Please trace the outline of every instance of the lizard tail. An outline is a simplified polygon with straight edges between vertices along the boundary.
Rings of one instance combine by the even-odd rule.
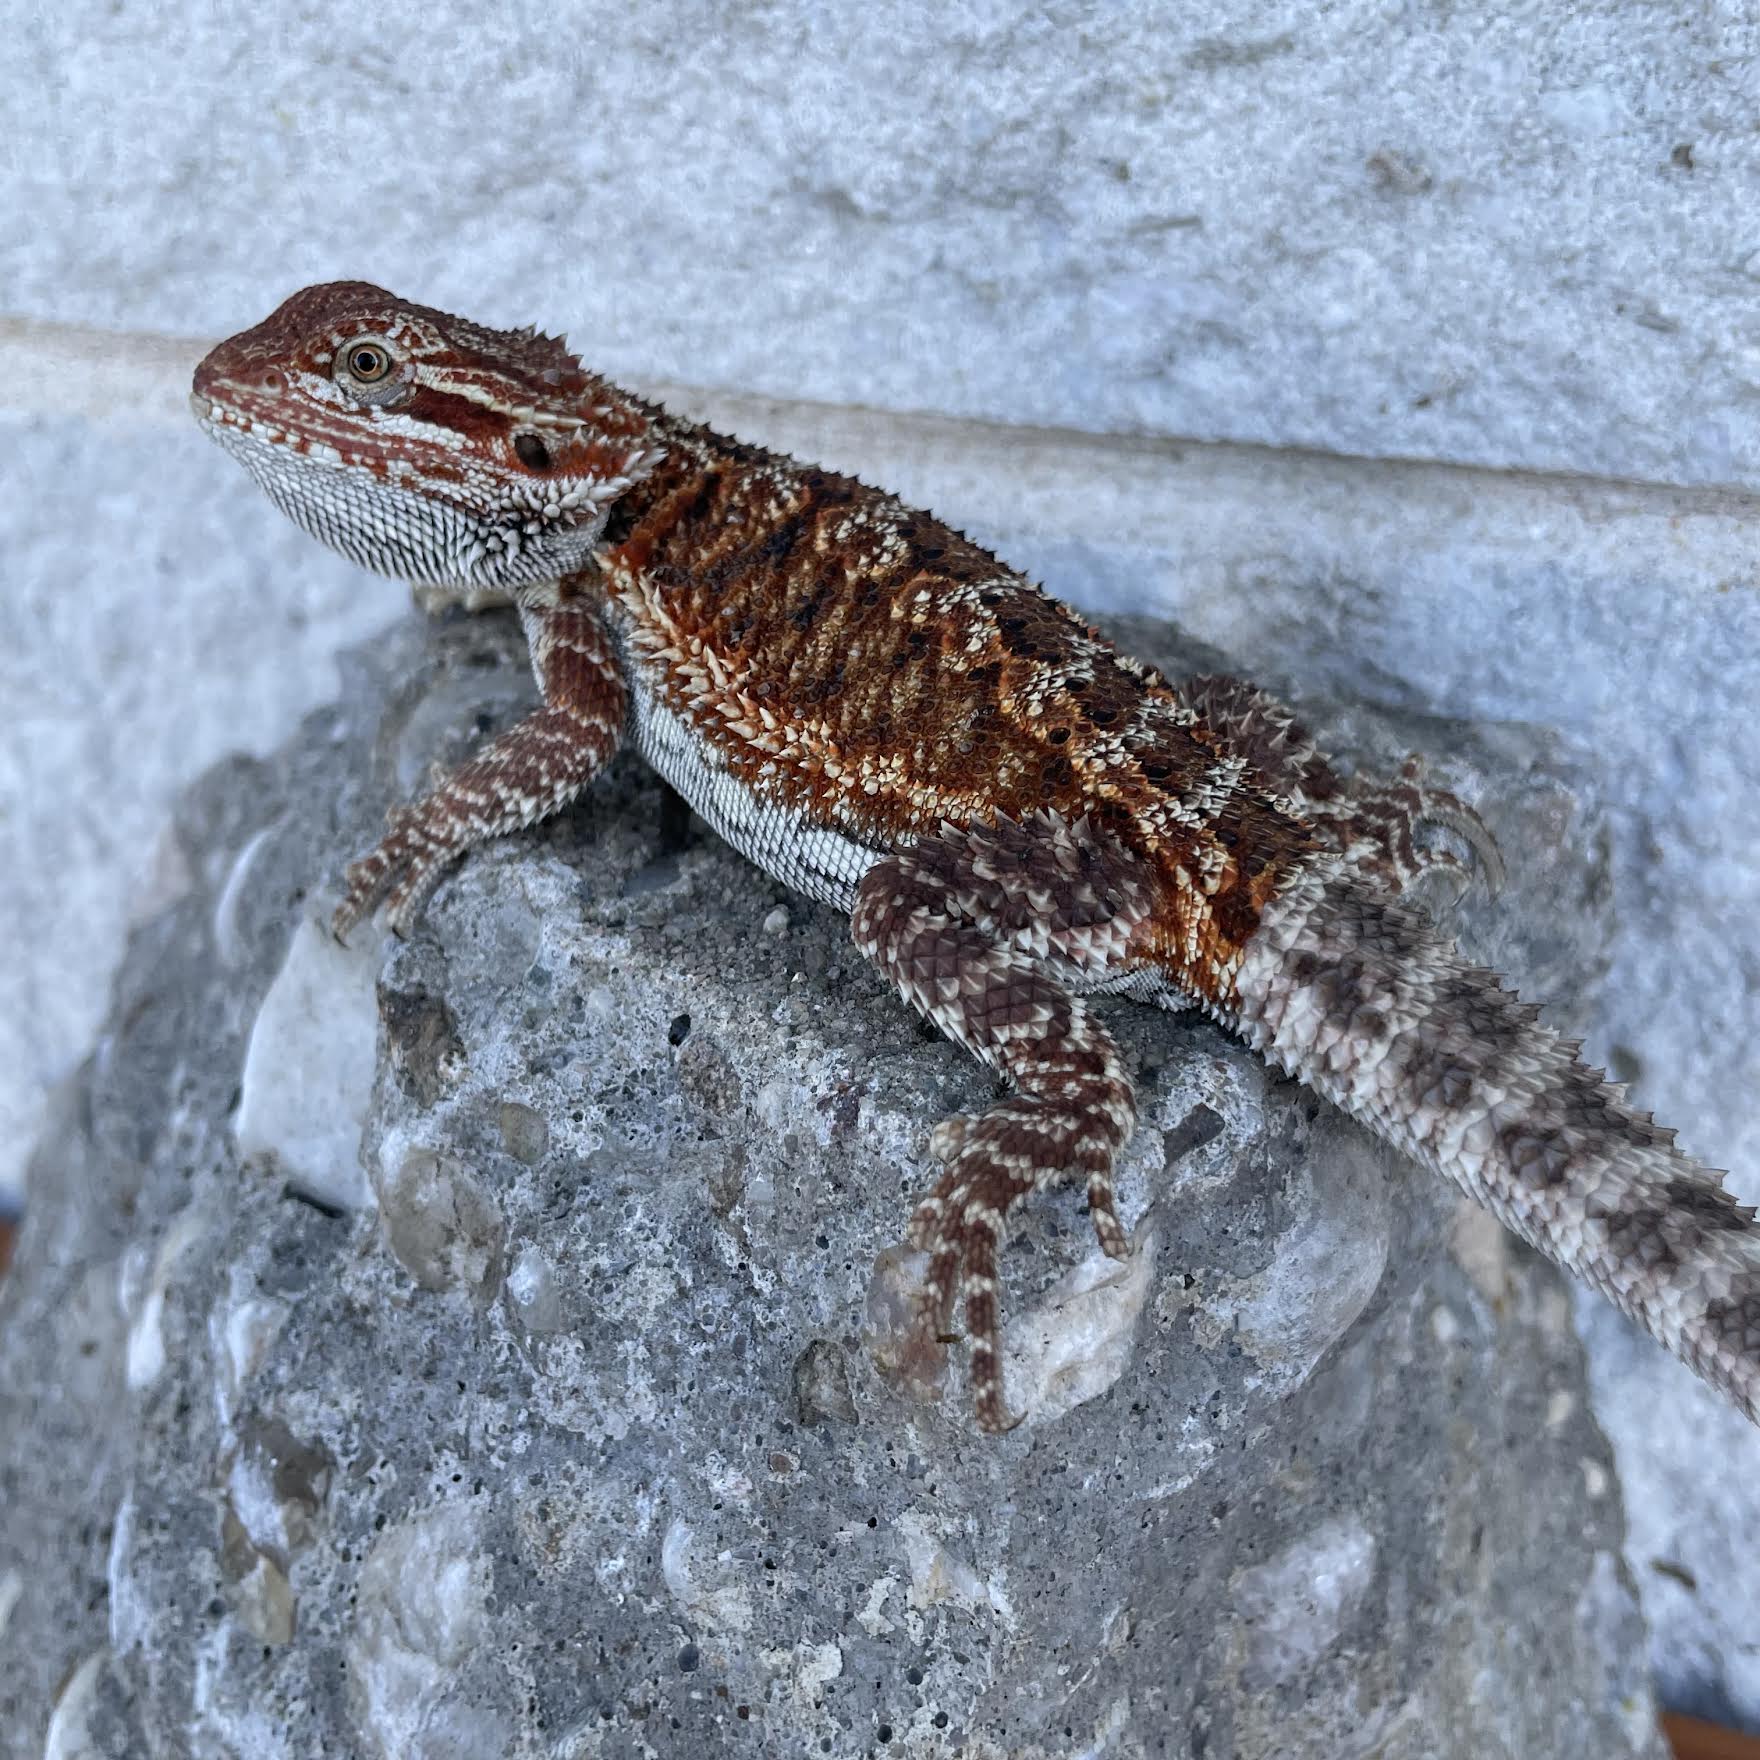
[[[1472,965],[1419,914],[1344,874],[1334,863],[1310,870],[1266,910],[1237,971],[1235,1006],[1219,1011],[1258,1051],[1423,1163],[1454,1180],[1517,1235],[1600,1290],[1754,1420],[1760,1423],[1760,1232],[1753,1209],[1734,1202],[1720,1177],[1674,1148],[1673,1133],[1625,1105],[1624,1096],[1490,972]]]

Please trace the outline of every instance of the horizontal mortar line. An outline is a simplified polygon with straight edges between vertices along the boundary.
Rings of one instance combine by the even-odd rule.
[[[1509,489],[1565,500],[1611,501],[1634,515],[1752,519],[1760,514],[1760,490],[1733,484],[1683,485],[1647,479],[1484,465],[1421,457],[1348,453],[1308,447],[1010,423],[936,412],[790,398],[673,382],[636,382],[629,387],[685,415],[711,419],[761,441],[765,431],[823,434],[829,439],[866,432],[889,440],[888,450],[910,455],[928,445],[945,454],[963,444],[994,453],[1031,452],[1134,463],[1139,471],[1176,468],[1200,460],[1215,468],[1271,474],[1295,473],[1343,484],[1367,479]],[[0,412],[117,421],[181,422],[187,418],[189,374],[213,343],[198,339],[0,315]]]

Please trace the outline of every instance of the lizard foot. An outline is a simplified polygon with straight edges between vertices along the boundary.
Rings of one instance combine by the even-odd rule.
[[[1506,871],[1494,836],[1476,811],[1451,792],[1428,785],[1422,779],[1420,759],[1414,754],[1391,783],[1356,775],[1344,784],[1337,798],[1308,804],[1306,809],[1317,830],[1335,845],[1349,867],[1397,894],[1433,872],[1448,875],[1451,889],[1445,905],[1456,903],[1477,870],[1494,896],[1503,886]],[[1422,834],[1439,830],[1460,839],[1473,857],[1471,865],[1451,848],[1422,839]]]
[[[388,834],[369,854],[349,864],[344,873],[345,893],[331,920],[332,933],[341,941],[383,902],[388,903],[387,924],[399,937],[407,934],[456,851],[426,826],[425,803],[398,806],[388,816]]]
[[[407,934],[448,866],[475,845],[533,824],[560,810],[590,782],[618,748],[628,697],[609,638],[591,609],[535,593],[522,602],[521,614],[545,706],[486,743],[476,756],[449,774],[428,794],[389,813],[386,838],[346,870],[344,899],[332,919],[332,931],[341,939],[384,900],[391,929]]]
[[[1112,1109],[1128,1103],[1129,1089],[1120,1082],[1109,1107],[1089,1108],[1023,1093],[980,1115],[963,1119],[962,1137],[943,1177],[914,1213],[908,1233],[910,1244],[930,1255],[924,1281],[916,1297],[908,1356],[923,1356],[951,1338],[954,1306],[962,1294],[971,1386],[979,1427],[992,1434],[1007,1430],[1020,1420],[1008,1412],[1002,1388],[998,1259],[1010,1212],[1029,1195],[1070,1173],[1086,1173],[1090,1212],[1101,1247],[1111,1258],[1128,1258],[1131,1247],[1116,1210],[1110,1172],[1117,1145]]]
[[[1103,1250],[1118,1259],[1129,1256],[1129,1241],[1116,1212],[1111,1170],[1134,1125],[1135,1100],[1116,1042],[1051,966],[1101,973],[1148,915],[1145,879],[1130,858],[1086,829],[1041,816],[1030,823],[950,828],[874,865],[859,885],[851,921],[853,939],[912,1004],[1010,1081],[1016,1091],[985,1111],[952,1116],[935,1129],[929,1147],[945,1171],[913,1216],[909,1239],[929,1257],[909,1327],[905,1358],[924,1365],[937,1359],[962,1294],[970,1379],[978,1426],[995,1433],[1013,1425],[1002,1388],[997,1261],[1011,1211],[1031,1194],[1070,1176],[1085,1178],[1091,1215]]]
[[[1493,895],[1503,887],[1504,867],[1495,839],[1478,813],[1452,793],[1423,783],[1419,757],[1409,757],[1397,779],[1384,782],[1368,776],[1341,778],[1293,710],[1252,684],[1233,676],[1211,675],[1188,680],[1179,693],[1219,742],[1245,760],[1273,792],[1286,798],[1348,866],[1396,894],[1428,874],[1446,874],[1453,890],[1444,907],[1458,901],[1476,867]],[[1472,857],[1472,867],[1453,850],[1421,838],[1434,830],[1458,837]]]

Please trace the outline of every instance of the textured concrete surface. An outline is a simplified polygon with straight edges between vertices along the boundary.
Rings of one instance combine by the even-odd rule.
[[[888,1383],[885,1351],[913,1265],[893,1247],[923,1177],[927,1126],[989,1091],[983,1072],[917,1026],[854,953],[841,918],[782,896],[698,828],[667,833],[656,781],[625,761],[577,812],[467,863],[416,936],[315,962],[302,921],[390,795],[531,700],[508,618],[405,628],[350,669],[341,712],[316,715],[284,755],[222,765],[178,809],[182,888],[133,936],[102,1055],[64,1091],[14,1276],[0,1290],[0,1753],[458,1756],[565,1754],[1096,1755],[1660,1756],[1610,1454],[1590,1411],[1564,1289],[1552,1272],[1206,1026],[1117,1003],[1146,1105],[1119,1187],[1138,1250],[1122,1267],[1099,1258],[1077,1193],[1041,1201],[1009,1256],[1011,1392],[1028,1421],[1000,1442],[975,1435],[961,1398]],[[1323,711],[1344,750],[1383,764],[1430,746],[1514,848],[1514,916],[1472,907],[1467,933],[1555,995],[1595,966],[1610,903],[1604,840],[1553,735]],[[353,1162],[370,1176],[357,1208],[313,1199],[310,1137],[240,1152],[234,1113],[268,1013],[321,991],[341,1037],[378,1015],[378,1079]],[[1131,645],[1181,671],[1166,632],[1137,625]],[[314,1105],[323,1069],[283,1067]]]
[[[773,394],[1106,430],[1145,431],[1668,480],[1760,484],[1760,139],[1750,125],[1760,67],[1760,22],[1743,6],[1444,7],[1197,0],[1175,7],[967,0],[956,6],[666,0],[639,6],[516,0],[493,17],[406,0],[363,10],[320,1],[252,22],[180,0],[164,7],[19,10],[8,39],[10,149],[0,173],[0,238],[12,311],[119,327],[229,330],[305,281],[352,273],[498,322],[565,322],[607,368]]]

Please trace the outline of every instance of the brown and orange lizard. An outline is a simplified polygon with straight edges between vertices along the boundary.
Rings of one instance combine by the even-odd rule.
[[[855,943],[905,999],[1004,1078],[1013,1092],[987,1110],[943,1121],[930,1140],[942,1172],[909,1226],[926,1258],[913,1349],[930,1360],[961,1298],[978,1423],[1007,1429],[999,1351],[998,1260],[1011,1212],[1042,1186],[1079,1177],[1104,1252],[1128,1255],[1110,1176],[1136,1115],[1121,1050],[1083,998],[1108,993],[1205,1013],[1417,1161],[1450,1177],[1521,1237],[1602,1291],[1756,1420],[1760,1420],[1760,1230],[1749,1210],[1489,972],[1473,966],[1400,892],[1426,869],[1469,870],[1433,833],[1453,834],[1494,877],[1496,846],[1472,809],[1409,771],[1385,783],[1339,776],[1286,709],[1247,683],[1217,676],[1175,685],[1108,644],[1075,613],[953,529],[876,489],[690,424],[588,372],[559,338],[495,331],[350,281],[307,288],[201,362],[191,398],[196,417],[301,527],[361,564],[446,596],[506,595],[521,616],[544,705],[413,804],[396,810],[381,845],[349,869],[338,934],[384,903],[394,929],[409,928],[447,866],[475,844],[553,815],[585,788],[626,739],[733,846],[791,887],[849,914]]]

